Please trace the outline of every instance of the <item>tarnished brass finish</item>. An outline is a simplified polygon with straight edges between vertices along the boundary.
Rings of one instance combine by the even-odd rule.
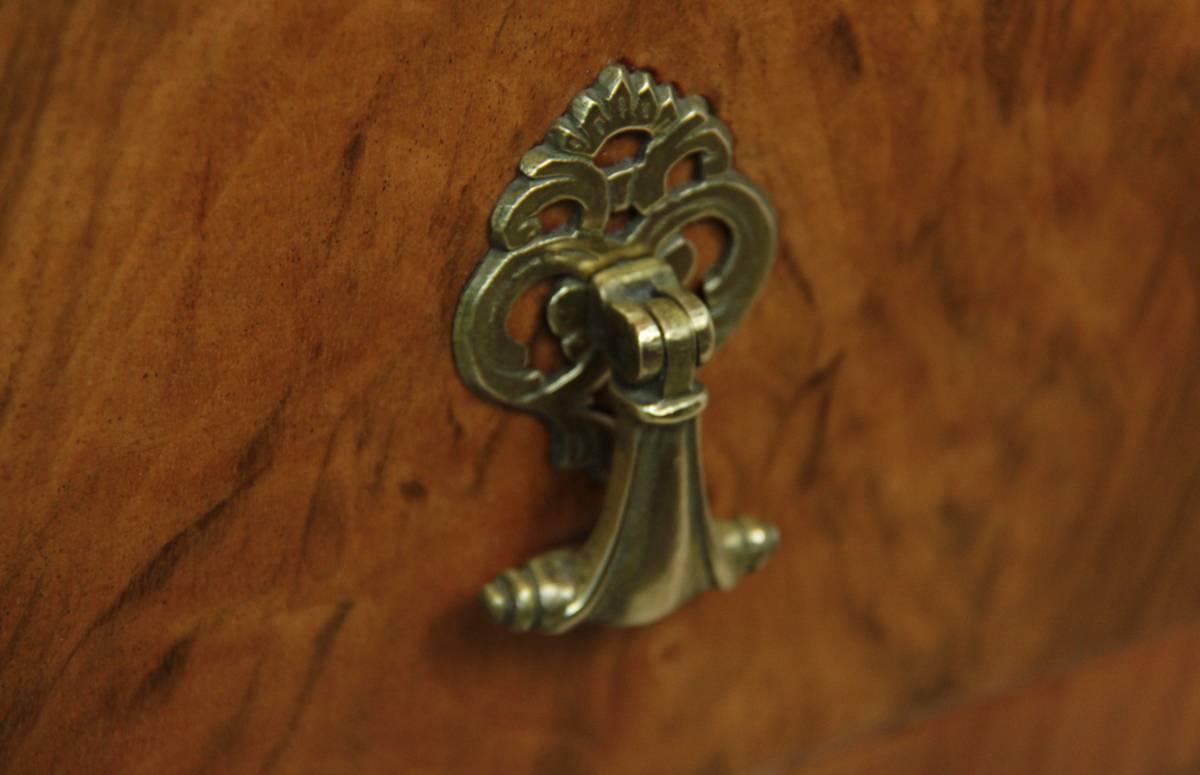
[[[561,633],[586,620],[618,625],[641,625],[661,618],[706,588],[731,588],[742,575],[762,565],[778,543],[776,528],[747,517],[719,521],[709,515],[699,452],[699,416],[708,399],[695,374],[733,330],[752,301],[772,262],[776,241],[775,216],[763,193],[731,168],[732,136],[701,97],[680,97],[669,85],[655,84],[649,74],[611,64],[520,162],[521,175],[506,188],[492,214],[492,244],[462,295],[454,325],[455,357],[464,380],[484,397],[542,416],[551,434],[551,460],[557,467],[589,467],[608,478],[608,490],[597,526],[583,546],[557,549],[501,574],[485,587],[480,597],[495,618],[513,630]],[[513,304],[533,286],[550,279],[557,285],[546,305],[546,323],[559,340],[568,365],[549,375],[531,367],[527,348],[510,336],[505,325]],[[730,233],[726,254],[703,279],[697,295],[686,288],[696,258],[681,230],[704,217],[722,221]],[[595,157],[608,139],[632,130],[648,138],[640,154],[610,166],[599,166]],[[547,207],[565,201],[576,207],[576,217],[565,227],[544,233],[538,214]],[[670,170],[690,156],[696,159],[697,178],[673,188],[667,184]],[[628,215],[624,228],[606,232],[611,216]]]

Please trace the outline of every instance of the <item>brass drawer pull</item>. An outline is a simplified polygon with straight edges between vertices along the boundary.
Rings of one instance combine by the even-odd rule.
[[[719,521],[709,515],[699,451],[699,416],[708,399],[695,374],[735,328],[767,275],[776,247],[776,218],[763,192],[731,168],[732,135],[701,97],[677,95],[670,85],[656,84],[648,73],[611,64],[521,160],[520,173],[498,200],[491,218],[492,243],[462,295],[454,324],[454,352],[462,378],[480,395],[542,417],[551,433],[552,462],[559,467],[591,467],[608,475],[608,487],[599,521],[583,546],[557,549],[501,574],[485,587],[480,597],[495,618],[513,630],[561,633],[588,619],[614,625],[639,625],[658,620],[706,588],[727,589],[766,560],[779,540],[775,527],[747,517]],[[551,278],[557,284],[545,307],[546,320],[567,358],[565,367],[547,375],[529,365],[529,349],[509,335],[505,325],[513,304],[530,288]],[[694,294],[684,284],[695,263],[695,249],[680,234],[684,226],[703,218],[718,218],[730,231],[726,253]],[[609,139],[634,130],[648,138],[639,155],[604,167],[595,157]],[[547,207],[565,201],[577,208],[576,218],[564,227],[544,233],[538,215]],[[699,175],[693,180],[671,188],[667,178],[677,163],[695,158]],[[620,230],[605,229],[618,213],[628,218]]]

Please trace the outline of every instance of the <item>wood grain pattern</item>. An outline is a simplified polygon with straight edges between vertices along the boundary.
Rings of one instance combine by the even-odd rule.
[[[1148,639],[1118,653],[1091,660],[1060,675],[962,707],[946,709],[933,716],[886,731],[865,740],[850,741],[798,765],[795,771],[804,775],[875,775],[879,773],[951,773],[1051,775],[1186,775],[1200,772],[1200,628],[1193,623],[1163,636]]]
[[[824,745],[949,701],[964,701],[1190,618],[1200,610],[1200,258],[1200,7],[1175,0],[1096,3],[928,0],[794,4],[415,3],[17,2],[0,4],[0,647],[0,769],[9,772],[780,772]],[[710,98],[735,135],[737,164],[771,195],[782,217],[782,250],[765,294],[704,378],[712,393],[704,449],[716,513],[755,512],[780,523],[785,540],[774,562],[731,595],[707,595],[661,625],[637,631],[587,630],[558,640],[511,636],[486,623],[470,597],[498,569],[585,532],[600,494],[585,478],[550,472],[538,424],[477,401],[458,381],[448,331],[458,294],[485,247],[485,219],[520,155],[611,58],[622,58]]]

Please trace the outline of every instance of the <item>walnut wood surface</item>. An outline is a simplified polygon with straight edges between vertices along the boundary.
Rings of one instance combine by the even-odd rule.
[[[678,773],[784,772],[821,747],[945,702],[967,700],[1194,616],[1200,608],[1200,207],[1200,7],[1176,0],[1061,2],[626,3],[284,3],[18,0],[0,6],[0,769],[9,772],[395,772]],[[496,570],[585,532],[601,494],[585,477],[550,472],[538,423],[476,400],[456,378],[448,333],[459,291],[484,250],[487,214],[522,154],[610,58],[622,58],[710,98],[735,135],[737,165],[771,195],[782,217],[782,250],[763,297],[704,377],[712,393],[704,449],[715,511],[757,513],[781,524],[784,544],[771,563],[732,594],[708,594],[663,623],[636,631],[589,629],[556,639],[509,635],[486,621],[470,598]]]
[[[1063,674],[963,707],[955,707],[863,740],[853,740],[797,764],[796,772],[805,775],[877,775],[888,773],[968,773],[980,775],[1190,775],[1200,772],[1200,627],[1193,623],[1165,636],[1146,639],[1118,653],[1091,660]]]

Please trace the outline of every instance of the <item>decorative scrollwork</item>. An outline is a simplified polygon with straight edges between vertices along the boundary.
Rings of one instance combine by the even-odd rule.
[[[731,168],[732,137],[701,96],[680,96],[669,84],[656,84],[649,73],[614,64],[604,68],[595,83],[575,97],[567,113],[555,121],[543,141],[522,157],[517,178],[505,189],[491,215],[491,250],[485,255],[466,289],[455,319],[455,356],[464,379],[478,392],[496,401],[540,415],[550,427],[552,461],[561,468],[603,465],[606,417],[594,409],[592,398],[608,377],[608,366],[590,343],[586,319],[579,312],[580,286],[595,272],[623,261],[653,255],[666,259],[683,281],[694,263],[692,247],[682,237],[682,228],[699,219],[716,218],[727,226],[730,238],[725,255],[704,278],[700,294],[711,311],[718,345],[728,336],[754,298],[770,266],[776,243],[776,218],[762,192]],[[560,282],[547,311],[551,329],[561,340],[567,364],[552,375],[530,367],[528,349],[509,335],[505,326],[513,303],[534,285],[552,279]],[[634,130],[650,138],[638,155],[605,168],[595,158],[610,138]],[[547,206],[569,203],[577,214],[566,227],[544,233],[538,216]],[[669,189],[668,176],[675,165],[689,157],[697,159],[697,179]],[[621,211],[632,214],[626,229],[606,234],[610,218]]]

